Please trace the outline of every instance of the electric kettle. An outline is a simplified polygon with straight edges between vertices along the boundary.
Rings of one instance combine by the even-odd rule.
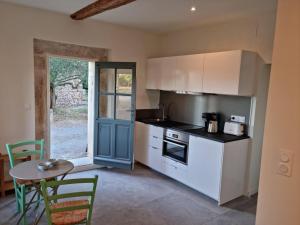
[[[208,126],[208,132],[211,133],[217,133],[218,131],[218,121],[214,120],[210,120]]]

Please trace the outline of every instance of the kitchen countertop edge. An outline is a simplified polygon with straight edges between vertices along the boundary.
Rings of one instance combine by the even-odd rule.
[[[188,133],[188,134],[196,137],[200,137],[206,139],[222,143],[226,143],[243,140],[246,139],[250,139],[250,137],[246,135],[241,136],[237,136],[228,134],[220,133],[220,132],[215,134],[206,132],[205,134],[200,134],[195,132],[180,130],[181,129],[176,129],[176,127],[173,127],[169,129],[176,130],[177,130],[181,132]],[[164,128],[169,128],[161,125],[153,124],[150,122],[145,121],[141,120],[137,120],[134,122],[138,122],[154,126]],[[217,136],[221,135],[228,136],[226,137],[219,137]],[[230,137],[229,139],[227,138]]]

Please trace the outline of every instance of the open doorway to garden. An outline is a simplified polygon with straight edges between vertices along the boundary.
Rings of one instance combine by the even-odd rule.
[[[53,56],[49,56],[48,61],[48,66],[50,85],[50,138],[50,158],[63,159],[71,160],[76,165],[84,165],[92,163],[92,158],[88,150],[88,144],[89,140],[88,135],[88,122],[89,100],[89,62],[84,60]]]

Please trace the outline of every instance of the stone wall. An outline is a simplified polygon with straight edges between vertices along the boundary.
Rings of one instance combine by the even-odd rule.
[[[61,106],[65,107],[70,106],[76,106],[84,104],[86,104],[87,91],[84,88],[83,90],[82,84],[78,84],[77,87],[73,87],[73,85],[71,84],[64,84],[66,85],[62,86],[55,87],[55,94],[56,98],[55,105],[57,106]]]

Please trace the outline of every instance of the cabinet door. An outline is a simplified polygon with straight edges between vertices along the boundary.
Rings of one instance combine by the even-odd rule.
[[[161,61],[162,70],[161,77],[161,90],[168,90],[168,91],[177,89],[176,88],[176,68],[177,58],[175,57],[165,57],[160,59]]]
[[[159,171],[161,170],[162,156],[163,136],[163,128],[150,125],[149,128],[149,143],[148,150],[149,160],[149,164],[148,166],[153,169]]]
[[[149,132],[149,136],[150,134],[151,138],[158,139],[162,140],[163,138],[164,128],[151,125],[148,125]]]
[[[149,146],[148,148],[149,156],[149,164],[148,166],[153,169],[157,171],[161,171],[162,165],[162,148],[157,147],[153,146]]]
[[[190,136],[189,145],[188,172],[189,171],[188,185],[197,190],[211,197],[216,200],[219,200],[221,179],[223,151],[223,144],[210,140],[192,136]]]
[[[147,71],[146,88],[149,89],[160,89],[161,85],[162,67],[162,63],[161,59],[157,58],[152,58],[154,59],[148,59],[147,64]]]
[[[241,60],[242,50],[235,50],[237,51],[232,51],[212,53],[205,54],[204,59],[204,67],[203,88],[203,92],[208,93],[224,94],[233,95],[238,95],[239,91],[239,84],[240,74]]]
[[[187,183],[188,177],[188,166],[179,162],[177,162],[167,157],[163,156],[162,156],[160,172],[176,180],[185,184],[189,184]]]
[[[177,90],[180,90],[194,92],[202,92],[203,72],[204,58],[203,54],[199,54],[195,55],[179,56],[177,60],[177,67],[176,86]]]
[[[149,161],[148,149],[149,143],[149,125],[143,123],[137,122],[135,122],[135,141],[134,156],[135,160],[146,165],[148,165]]]
[[[222,170],[222,175],[221,192],[220,199],[219,203],[222,204],[245,194],[245,189],[247,173],[247,160],[249,143],[249,139],[246,139],[238,141],[230,142],[224,144],[224,152]]]
[[[177,170],[176,163],[175,161],[163,156],[162,157],[162,165],[161,172],[166,175],[174,179],[176,179]]]

